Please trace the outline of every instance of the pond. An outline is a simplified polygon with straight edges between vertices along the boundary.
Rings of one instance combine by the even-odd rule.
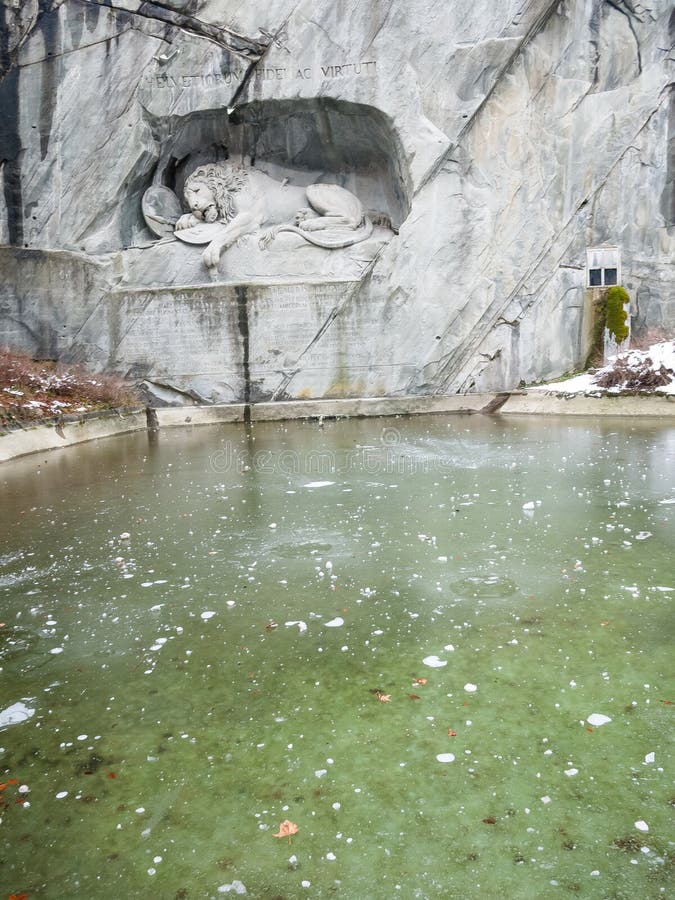
[[[212,427],[162,432],[154,442],[138,434],[17,461],[0,468],[0,818],[0,882],[3,892],[42,898],[213,898],[245,892],[254,898],[640,897],[672,896],[672,674],[675,427],[652,422],[442,416]]]

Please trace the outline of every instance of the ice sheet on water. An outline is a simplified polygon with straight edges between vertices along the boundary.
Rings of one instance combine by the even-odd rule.
[[[290,621],[285,622],[285,627],[298,626],[299,633],[302,634],[307,631],[307,623],[301,620],[296,620]]]
[[[436,655],[429,655],[422,660],[423,664],[428,666],[432,668],[438,668],[443,667],[447,665],[447,661],[443,661]]]
[[[13,704],[0,712],[0,730],[14,724],[18,724],[26,721],[32,717],[35,713],[35,709],[27,705],[27,702],[35,702],[31,698],[27,698],[26,702],[22,701]]]
[[[234,893],[240,895],[246,894],[247,892],[246,888],[240,880],[234,880],[232,883],[219,886],[218,892],[223,894],[228,893]]]
[[[590,725],[595,727],[599,727],[612,721],[611,718],[603,714],[597,713],[593,713],[587,717],[587,721]]]
[[[344,619],[338,616],[333,619],[325,623],[326,627],[341,627],[344,623]]]

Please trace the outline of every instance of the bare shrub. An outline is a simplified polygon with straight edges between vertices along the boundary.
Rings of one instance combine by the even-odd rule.
[[[657,369],[653,368],[653,361],[648,356],[637,362],[632,362],[624,357],[619,357],[611,368],[596,377],[595,382],[599,387],[608,388],[621,386],[623,390],[636,391],[648,390],[669,384],[675,377],[675,372],[662,365]]]

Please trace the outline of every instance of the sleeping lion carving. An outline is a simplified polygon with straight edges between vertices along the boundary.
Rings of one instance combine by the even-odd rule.
[[[200,166],[186,179],[184,197],[190,211],[176,219],[174,237],[189,243],[208,245],[201,255],[205,264],[210,270],[218,266],[221,253],[243,236],[261,232],[260,245],[266,248],[279,232],[294,232],[311,244],[327,249],[346,248],[367,239],[373,233],[373,222],[365,215],[361,202],[351,192],[335,184],[315,184],[302,188],[280,182],[255,169],[232,165],[212,163]]]

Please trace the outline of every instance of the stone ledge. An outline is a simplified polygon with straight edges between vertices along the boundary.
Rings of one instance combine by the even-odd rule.
[[[513,392],[498,412],[505,415],[515,414],[599,416],[620,416],[628,418],[640,417],[662,417],[669,418],[675,416],[675,397],[653,394],[627,395],[605,395],[598,397],[582,395],[571,395],[567,396],[539,391],[533,392]]]
[[[0,463],[33,453],[62,448],[85,442],[146,429],[146,411],[142,410],[122,413],[108,411],[92,418],[90,413],[76,420],[71,415],[68,421],[62,421],[49,424],[41,424],[0,434]]]
[[[475,394],[471,395],[387,397],[383,398],[322,399],[264,402],[251,404],[249,408],[251,422],[276,421],[309,418],[367,417],[439,413],[479,413],[495,398],[494,394]],[[246,404],[223,404],[221,405],[185,407],[166,407],[153,409],[159,428],[190,425],[202,425],[245,421]]]

